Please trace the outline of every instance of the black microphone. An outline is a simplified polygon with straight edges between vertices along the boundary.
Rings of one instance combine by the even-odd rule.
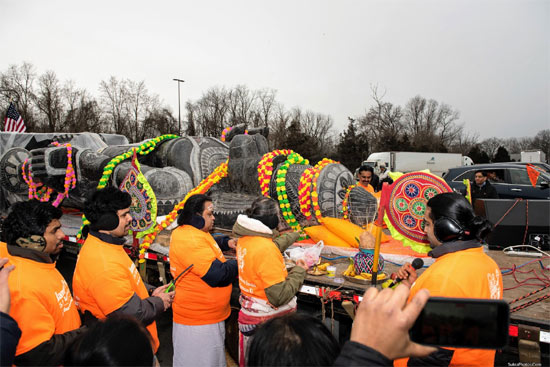
[[[424,263],[424,261],[420,258],[415,258],[411,264],[414,269],[417,270],[423,267]],[[393,280],[393,282],[387,287],[389,288],[394,286],[403,280],[402,278],[397,277],[397,278]]]

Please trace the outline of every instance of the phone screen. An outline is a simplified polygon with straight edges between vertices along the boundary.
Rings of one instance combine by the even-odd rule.
[[[508,340],[509,308],[508,304],[502,300],[471,299],[455,298],[431,297],[420,314],[410,331],[411,340],[418,343],[427,345],[484,349],[500,349],[507,345]]]

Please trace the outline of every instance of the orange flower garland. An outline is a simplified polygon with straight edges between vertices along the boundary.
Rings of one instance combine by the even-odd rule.
[[[357,186],[358,185],[350,185],[347,189],[345,195],[343,202],[342,201],[343,218],[347,220],[348,219],[349,219],[349,207],[348,201],[349,203],[349,197],[351,190]]]
[[[188,192],[182,201],[176,205],[172,211],[168,214],[163,222],[156,225],[154,231],[146,235],[140,246],[139,255],[139,262],[141,263],[145,262],[145,253],[152,243],[160,231],[167,228],[177,217],[178,210],[182,209],[185,203],[190,196],[197,194],[205,194],[213,185],[217,183],[223,178],[227,176],[228,168],[228,160],[218,166],[211,174],[200,182],[198,186]]]
[[[222,132],[220,139],[223,142],[227,141],[226,140],[226,135],[231,131],[233,127],[231,126],[227,126]],[[248,130],[245,130],[244,135],[248,135]]]
[[[315,170],[314,166],[305,170],[302,174],[300,178],[298,189],[298,197],[300,205],[300,209],[302,213],[308,220],[312,218],[311,205],[311,183]]]
[[[285,149],[283,150],[275,150],[271,152],[264,154],[258,164],[258,179],[260,186],[261,192],[263,196],[269,196],[269,187],[271,179],[273,172],[273,159],[278,156],[283,155],[287,156],[294,152],[291,150]]]
[[[322,217],[320,208],[318,200],[317,185],[317,181],[320,173],[323,168],[329,164],[339,163],[331,159],[324,158],[316,164],[314,168],[314,175],[312,180],[311,191],[311,204],[316,218],[318,219]]]
[[[72,162],[72,148],[71,144],[61,144],[57,142],[52,142],[52,145],[57,146],[65,146],[67,150],[67,165],[64,183],[64,192],[58,193],[56,199],[52,204],[54,207],[58,207],[64,199],[69,196],[69,190],[73,189],[76,185],[76,176]],[[48,202],[54,189],[44,186],[39,190],[36,189],[44,184],[40,183],[35,183],[32,178],[32,168],[29,161],[29,171],[27,176],[25,168],[28,161],[28,158],[23,162],[22,169],[22,177],[29,187],[28,195],[29,199],[36,199],[42,202]]]

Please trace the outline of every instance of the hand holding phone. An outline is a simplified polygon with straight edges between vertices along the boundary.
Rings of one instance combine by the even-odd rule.
[[[425,345],[481,349],[500,349],[507,345],[508,339],[509,315],[509,306],[504,300],[475,299],[432,297],[428,301],[410,331],[411,340]]]
[[[404,357],[421,357],[426,356],[435,351],[435,348],[423,346],[412,342],[409,337],[409,330],[430,295],[426,289],[418,292],[410,303],[406,304],[410,289],[401,283],[395,290],[387,288],[379,292],[375,287],[369,288],[365,293],[356,313],[352,328],[350,340],[373,348],[391,360]]]
[[[157,288],[153,291],[152,296],[158,297],[162,299],[164,306],[164,310],[166,311],[171,305],[175,296],[175,292],[173,291],[171,292],[166,290],[168,289],[170,285],[168,284]]]

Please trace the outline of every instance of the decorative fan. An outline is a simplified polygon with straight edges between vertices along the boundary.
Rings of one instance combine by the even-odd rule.
[[[403,244],[409,246],[414,250],[421,253],[427,253],[430,249],[428,245],[429,242],[424,231],[424,215],[427,201],[431,198],[438,194],[452,191],[444,180],[432,174],[424,172],[412,172],[401,176],[387,189],[391,190],[388,201],[386,215],[386,223],[393,237],[403,241]]]
[[[132,166],[125,177],[120,186],[120,190],[127,192],[132,196],[132,202],[130,208],[130,215],[132,216],[131,229],[134,233],[136,238],[140,238],[153,231],[156,225],[157,209],[157,204],[156,197],[153,190],[145,177],[142,173],[134,150],[132,161]]]

